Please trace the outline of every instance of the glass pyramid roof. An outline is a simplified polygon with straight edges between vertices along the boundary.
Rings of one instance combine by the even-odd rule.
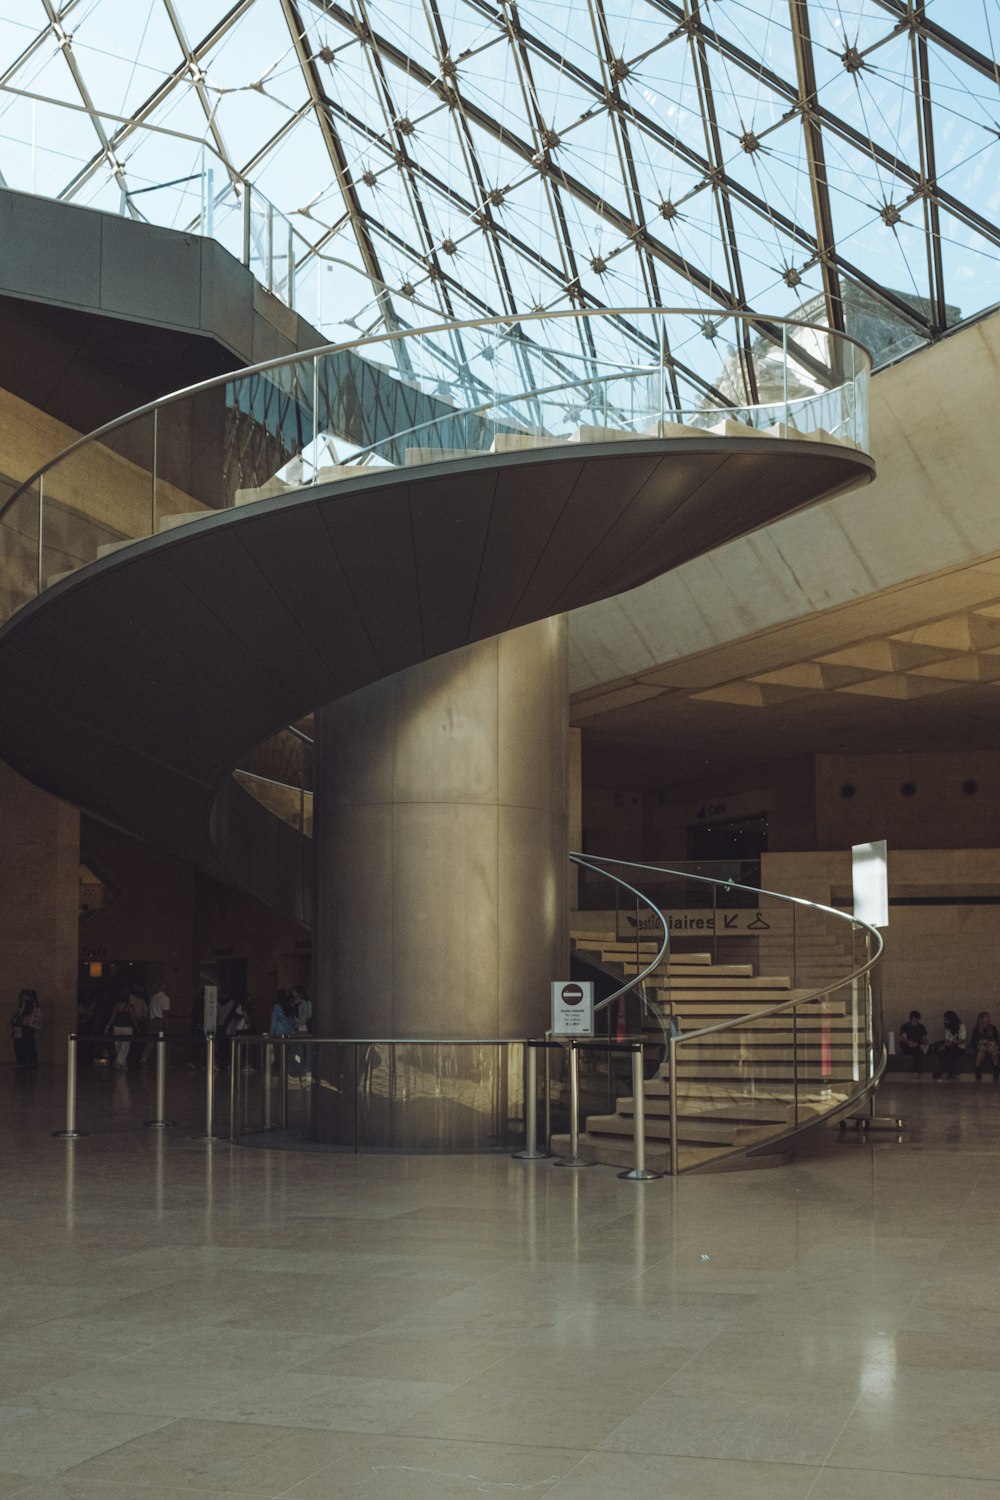
[[[859,335],[885,363],[1000,302],[1000,0],[228,0],[0,0],[0,173],[3,185],[213,235],[267,266],[269,284],[334,339],[378,329],[547,309],[657,305],[800,316]],[[706,331],[692,318],[693,342]]]

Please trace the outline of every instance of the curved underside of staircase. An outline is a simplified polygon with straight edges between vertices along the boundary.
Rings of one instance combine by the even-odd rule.
[[[874,463],[864,454],[823,442],[709,437],[637,440],[480,457],[346,479],[216,513],[128,545],[47,589],[0,630],[0,755],[33,782],[127,831],[171,850],[308,923],[311,899],[303,839],[239,787],[230,774],[247,751],[311,710],[401,669],[483,638],[623,592],[740,535],[873,477]]]

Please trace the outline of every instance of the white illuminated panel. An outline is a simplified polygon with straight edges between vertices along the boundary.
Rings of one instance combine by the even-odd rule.
[[[854,913],[856,917],[874,927],[883,928],[888,925],[887,845],[885,840],[852,846],[852,869]]]

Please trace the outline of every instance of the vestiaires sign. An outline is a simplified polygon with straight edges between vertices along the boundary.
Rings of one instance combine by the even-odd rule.
[[[702,934],[710,936],[733,937],[759,934],[772,930],[775,914],[753,908],[724,909],[701,908],[672,910],[664,912],[671,936],[677,937]],[[662,927],[654,914],[647,910],[638,915],[619,910],[616,935],[619,941],[640,937],[644,939],[662,939]]]
[[[552,1007],[551,1030],[554,1036],[594,1036],[594,982],[555,981],[551,985],[551,997]]]

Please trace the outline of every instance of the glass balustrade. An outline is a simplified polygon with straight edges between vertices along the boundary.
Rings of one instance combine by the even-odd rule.
[[[624,309],[535,315],[378,335],[237,372],[161,400],[84,437],[0,505],[0,522],[17,557],[34,539],[34,566],[27,556],[6,601],[7,615],[53,582],[134,542],[242,505],[273,501],[311,487],[378,482],[397,471],[546,449],[632,441],[708,441],[735,437],[776,444],[798,439],[862,451],[867,443],[868,356],[861,347],[824,329],[744,314],[713,314],[714,338],[706,341],[701,310]],[[253,239],[274,262],[273,234],[265,225]]]

